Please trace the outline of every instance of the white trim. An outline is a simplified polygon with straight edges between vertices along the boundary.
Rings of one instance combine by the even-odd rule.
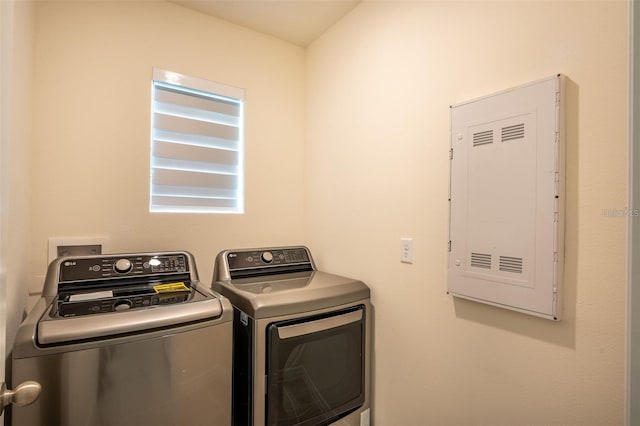
[[[11,77],[13,42],[14,14],[14,1],[0,1],[0,361],[0,382],[5,383],[6,331],[6,319],[7,315],[6,302],[7,273],[8,241],[7,235],[8,223],[7,211],[8,195],[8,161],[7,156],[10,141],[9,134],[11,99]],[[0,423],[4,423],[4,417],[0,414]]]
[[[195,77],[193,77],[170,71],[157,68],[153,68],[153,80],[163,82],[182,87],[191,88],[207,92],[214,93],[235,99],[241,100],[245,100],[245,93],[244,89],[218,83]]]
[[[626,312],[625,383],[624,414],[624,419],[625,425],[631,425],[631,406],[632,382],[631,378],[632,346],[633,277],[634,273],[633,260],[633,235],[634,231],[633,222],[633,218],[629,215],[627,218],[627,292],[626,297],[627,301]],[[634,56],[635,45],[634,41],[635,37],[634,30],[635,13],[634,0],[630,0],[628,9],[629,17],[628,23],[629,43],[629,66],[628,70],[629,74],[628,82],[629,88],[629,97],[627,101],[629,110],[628,136],[628,180],[629,184],[628,191],[628,207],[631,211],[634,207],[634,185],[633,181],[634,173],[634,91]]]

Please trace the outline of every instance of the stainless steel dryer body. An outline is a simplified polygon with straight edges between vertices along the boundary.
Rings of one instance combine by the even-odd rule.
[[[314,426],[319,425],[368,426],[371,406],[371,357],[372,313],[369,288],[361,281],[316,270],[310,251],[302,246],[227,250],[217,255],[212,288],[229,299],[234,307],[234,366],[233,423],[237,426]]]
[[[41,397],[32,405],[11,408],[12,424],[16,426],[108,426],[231,425],[231,387],[232,307],[227,299],[200,285],[193,257],[187,251],[59,258],[49,266],[42,296],[19,329],[13,351],[12,384],[34,379],[42,385]]]

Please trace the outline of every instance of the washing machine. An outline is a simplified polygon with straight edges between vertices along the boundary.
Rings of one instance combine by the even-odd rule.
[[[51,263],[47,272],[42,295],[18,330],[12,357],[12,383],[16,385],[25,381],[35,381],[41,384],[41,395],[32,405],[10,408],[11,425],[20,426],[179,426],[212,425],[227,426],[231,424],[232,327],[233,311],[230,301],[199,282],[194,258],[189,252],[179,251],[70,257],[59,258]]]
[[[216,259],[212,288],[230,300],[234,308],[233,424],[239,426],[345,425],[364,426],[369,424],[371,405],[370,399],[371,337],[372,313],[369,288],[361,281],[317,270],[309,249],[303,246],[291,246],[229,250],[219,253]]]

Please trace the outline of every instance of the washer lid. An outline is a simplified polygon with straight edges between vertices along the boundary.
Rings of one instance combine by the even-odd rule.
[[[213,282],[213,289],[229,299],[233,305],[254,318],[267,318],[291,314],[302,313],[327,308],[370,298],[370,289],[361,281],[319,271],[310,271],[293,273]]]
[[[197,292],[196,297],[192,302],[169,305],[158,305],[126,311],[104,313],[71,317],[61,317],[53,318],[45,315],[38,323],[36,336],[38,345],[46,345],[91,339],[97,339],[112,336],[138,332],[166,327],[177,326],[182,324],[219,318],[223,313],[223,306],[219,298],[209,294],[205,295]]]

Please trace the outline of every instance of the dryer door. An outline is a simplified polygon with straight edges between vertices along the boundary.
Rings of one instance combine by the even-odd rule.
[[[322,315],[273,323],[267,329],[268,340],[267,351],[267,425],[285,426],[290,425],[310,425],[325,424],[345,416],[362,405],[365,397],[365,306],[358,306]]]

